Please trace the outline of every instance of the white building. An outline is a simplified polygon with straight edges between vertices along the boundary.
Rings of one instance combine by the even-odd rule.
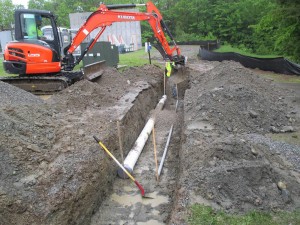
[[[108,41],[117,46],[123,44],[127,48],[131,46],[135,50],[142,48],[141,33],[141,28],[140,21],[135,21],[131,22],[116,22],[106,28],[104,32],[100,37],[98,41]],[[69,15],[70,21],[70,26],[72,30],[78,30],[82,26],[92,12],[86,12],[84,13],[74,13]],[[98,29],[94,30],[90,35],[91,36],[86,38],[85,42],[89,42],[90,38],[94,38],[100,30]],[[131,9],[125,11],[137,11]]]
[[[3,53],[6,45],[7,43],[13,40],[12,33],[12,31],[8,30],[6,31],[0,31],[0,39],[1,49],[0,53]]]

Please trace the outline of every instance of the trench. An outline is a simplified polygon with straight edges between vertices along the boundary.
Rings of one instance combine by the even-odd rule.
[[[151,133],[135,166],[132,174],[137,181],[144,187],[146,196],[153,198],[151,199],[142,198],[140,190],[136,186],[130,179],[122,179],[117,176],[117,171],[115,166],[115,178],[110,189],[94,214],[91,219],[91,225],[124,224],[140,225],[147,224],[167,224],[170,219],[175,198],[179,169],[179,154],[181,147],[181,139],[183,115],[183,100],[185,88],[187,87],[187,78],[175,88],[175,81],[171,79],[167,80],[166,89],[167,100],[163,110],[156,113],[156,121],[154,127],[155,149],[153,139],[153,132]],[[119,119],[121,131],[120,133],[122,146],[125,158],[140,133],[163,93],[163,83],[158,83],[157,86],[141,92],[136,98],[132,107],[123,115]],[[156,166],[154,154],[154,148],[156,151],[159,166],[172,124],[174,126],[163,168],[158,181],[157,179]],[[122,158],[119,149],[119,135],[115,132],[110,140],[115,140],[110,145],[113,149],[117,159],[122,163]]]
[[[112,71],[101,78],[98,84],[83,81],[73,85],[67,90],[51,97],[53,103],[44,105],[31,96],[12,90],[15,101],[13,105],[24,103],[34,105],[3,108],[1,115],[3,119],[3,130],[1,151],[5,169],[2,174],[1,198],[7,201],[0,210],[4,209],[0,217],[0,224],[120,224],[185,224],[188,206],[194,203],[210,204],[217,209],[221,208],[229,212],[240,212],[243,204],[243,211],[254,210],[292,209],[299,206],[299,175],[293,165],[299,165],[298,148],[267,140],[260,134],[261,129],[269,130],[267,126],[257,130],[249,120],[240,111],[248,112],[248,105],[239,105],[240,99],[248,99],[248,96],[266,105],[251,105],[257,110],[263,109],[273,115],[273,111],[280,113],[276,118],[281,124],[290,124],[285,110],[279,111],[271,107],[275,104],[279,110],[285,107],[281,102],[282,96],[268,89],[260,94],[260,83],[266,87],[272,87],[261,81],[255,82],[247,71],[232,63],[226,62],[211,70],[215,65],[197,62],[189,65],[189,69],[196,70],[189,75],[191,88],[187,87],[188,81],[179,83],[172,76],[167,81],[167,101],[163,111],[158,114],[155,127],[157,155],[160,162],[171,124],[175,124],[164,167],[159,181],[156,181],[152,136],[151,134],[133,172],[134,177],[144,186],[147,195],[154,199],[142,199],[140,191],[131,180],[117,178],[118,167],[92,138],[95,134],[121,162],[118,139],[117,120],[121,126],[122,145],[126,156],[143,128],[147,120],[163,94],[159,71],[153,74],[155,67],[133,68],[123,76]],[[286,181],[294,202],[282,195],[276,183],[281,180]],[[237,86],[232,84],[232,79],[241,81],[242,90],[256,90],[245,95],[237,91]],[[231,128],[235,126],[239,129],[237,134],[223,124],[228,121]],[[6,197],[6,193],[17,194],[14,202]],[[288,156],[292,166],[280,158],[279,154]],[[257,133],[252,135],[241,133],[249,130]],[[264,117],[262,124],[269,124],[269,119]],[[237,119],[229,121],[226,116]],[[33,138],[35,146],[29,145]],[[275,100],[264,96],[275,96]],[[298,128],[298,121],[292,123]]]

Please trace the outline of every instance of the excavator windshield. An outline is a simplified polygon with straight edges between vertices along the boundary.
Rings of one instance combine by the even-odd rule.
[[[46,17],[42,17],[40,14],[28,13],[24,13],[20,15],[21,23],[21,27],[22,35],[23,39],[33,39],[44,40],[48,39],[49,40],[53,40],[53,36],[48,36],[50,35],[45,36],[41,28],[42,26],[47,25],[52,29],[50,19]]]

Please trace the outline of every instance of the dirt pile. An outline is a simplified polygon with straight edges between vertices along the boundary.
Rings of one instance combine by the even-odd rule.
[[[293,167],[282,158],[273,154],[267,146],[263,145],[254,145],[251,141],[245,140],[243,136],[230,136],[219,138],[201,149],[201,158],[194,147],[189,153],[194,156],[192,160],[189,160],[189,165],[184,173],[187,176],[183,179],[183,183],[188,184],[188,189],[193,190],[195,196],[199,195],[211,202],[214,207],[219,208],[233,212],[246,212],[254,209],[267,210],[292,209],[299,206],[299,181],[293,172]],[[277,185],[280,181],[285,182],[288,187],[288,194],[281,191]]]
[[[268,82],[259,77],[243,67],[239,64],[235,63],[222,63],[211,71],[206,73],[202,76],[192,76],[191,81],[197,87],[187,91],[187,97],[185,103],[185,110],[189,115],[189,117],[193,122],[196,118],[209,123],[220,132],[241,133],[267,133],[271,131],[292,131],[293,115],[293,111],[289,109],[284,100],[285,93]]]
[[[96,83],[81,81],[45,101],[21,90],[0,82],[0,208],[0,224],[89,224],[91,216],[95,213],[102,201],[110,195],[117,168],[99,148],[92,136],[97,135],[114,155],[120,158],[116,122],[120,120],[122,130],[124,149],[130,149],[143,127],[147,117],[162,95],[162,69],[151,64],[138,68],[129,68],[121,73],[114,69],[108,69]],[[300,150],[299,146],[275,141],[267,137],[268,133],[287,133],[299,129],[299,113],[286,102],[290,93],[274,86],[272,82],[261,78],[239,64],[231,62],[214,63],[198,61],[193,57],[190,66],[190,88],[186,92],[183,100],[180,93],[178,114],[173,113],[176,99],[169,96],[173,103],[166,106],[169,111],[164,111],[157,119],[157,124],[168,129],[157,129],[157,140],[162,142],[167,137],[171,121],[175,126],[174,135],[170,144],[169,155],[162,174],[170,178],[159,184],[153,182],[154,178],[152,143],[146,143],[152,150],[144,161],[150,164],[149,169],[143,164],[140,169],[143,184],[168,195],[177,192],[177,200],[170,224],[185,224],[185,217],[191,204],[202,203],[231,212],[245,212],[249,210],[291,210],[300,206]],[[131,221],[138,221],[138,216],[147,215],[139,221],[153,221],[150,215],[157,219],[168,220],[171,209],[168,204],[156,209],[149,205],[141,208],[138,202],[122,211],[111,207],[103,210],[109,222],[112,213],[118,221],[118,213],[127,212],[122,216],[125,224],[129,216]],[[121,180],[120,188],[135,192],[126,180]],[[184,118],[184,124],[176,124]],[[179,134],[184,126],[182,138]],[[192,50],[188,47],[188,53],[193,54]],[[181,111],[184,107],[184,117]]]
[[[288,145],[283,151],[296,161],[292,163],[275,149],[276,143],[262,135],[272,132],[291,132],[300,128],[294,108],[287,104],[284,97],[289,95],[289,92],[276,88],[270,81],[262,79],[249,70],[234,62],[224,62],[204,74],[194,71],[191,75],[191,88],[186,91],[184,103],[185,107],[184,121],[186,128],[184,135],[181,157],[182,172],[180,177],[177,207],[172,220],[176,224],[185,223],[181,220],[188,206],[194,203],[206,204],[230,212],[245,212],[249,210],[291,210],[300,206],[300,176],[296,166],[297,162],[300,163],[300,151],[299,146]],[[278,188],[278,182],[284,182],[288,187],[284,190]]]
[[[129,93],[130,88],[134,87],[141,86],[141,82],[150,86],[156,84],[158,79],[162,78],[162,69],[156,66],[146,65],[140,68],[127,68],[124,72],[120,72],[114,68],[107,68],[101,78],[94,83],[86,80],[76,83],[70,87],[57,94],[50,99],[52,103],[60,105],[64,105],[66,109],[72,109],[77,111],[89,108],[111,107],[127,93]]]
[[[155,75],[150,77],[138,71],[125,75],[113,69],[109,70],[95,83],[81,81],[44,101],[35,96],[4,83],[0,84],[1,90],[7,90],[0,92],[1,105],[0,110],[1,126],[0,143],[0,224],[89,224],[92,213],[99,205],[111,189],[111,185],[116,176],[116,166],[110,162],[93,139],[92,135],[97,135],[113,153],[118,154],[118,148],[116,124],[117,119],[124,118],[129,133],[124,136],[124,148],[131,139],[130,135],[135,136],[135,132],[139,132],[140,126],[137,122],[127,121],[126,113],[133,108],[135,112],[134,116],[143,119],[147,113],[142,111],[148,111],[154,105],[144,106],[143,110],[132,107],[143,100],[136,100],[140,93],[150,91],[151,87],[161,85],[162,70],[154,66],[146,66],[144,70]],[[147,98],[157,98],[157,96],[146,93]]]
[[[30,104],[34,104],[43,103],[43,100],[42,100],[38,97],[30,93],[20,89],[16,87],[11,85],[7,85],[7,84],[1,81],[0,82],[0,94],[1,92],[0,105],[1,107],[6,106],[13,106]]]

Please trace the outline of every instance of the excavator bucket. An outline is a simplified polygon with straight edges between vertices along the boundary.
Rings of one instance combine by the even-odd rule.
[[[185,66],[177,65],[172,70],[170,77],[164,76],[167,77],[167,86],[170,88],[167,88],[167,95],[172,97],[178,100],[180,98],[182,99],[184,96],[185,90],[188,88],[189,84],[189,70]]]
[[[84,78],[85,79],[90,80],[88,81],[93,81],[102,76],[106,67],[105,60],[101,61],[87,65],[83,68]]]

